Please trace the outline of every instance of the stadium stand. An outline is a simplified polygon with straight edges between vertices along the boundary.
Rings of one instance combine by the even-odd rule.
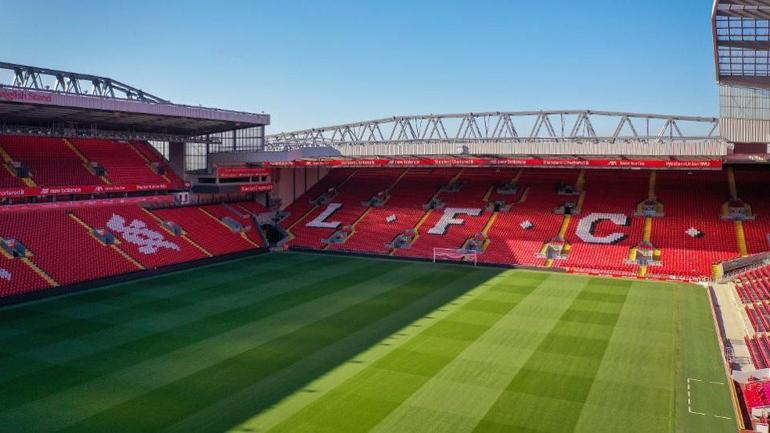
[[[391,242],[404,231],[415,227],[427,211],[422,208],[438,191],[444,185],[458,173],[459,169],[442,169],[410,169],[407,173],[390,191],[390,195],[384,207],[371,209],[357,224],[353,235],[349,237],[345,243],[332,245],[331,249],[370,253],[387,254],[392,251]]]
[[[316,209],[318,206],[310,202],[325,193],[331,188],[341,188],[356,171],[353,169],[338,169],[332,171],[321,179],[306,192],[291,203],[286,210],[289,212],[289,216],[281,224],[286,228],[290,230],[301,221],[304,220],[308,213]]]
[[[750,412],[753,408],[770,406],[770,381],[752,381],[745,385],[743,394],[747,407]]]
[[[106,177],[113,183],[137,184],[158,183],[168,182],[165,178],[153,171],[142,155],[135,151],[129,143],[110,140],[84,139],[73,139],[72,142],[90,162],[97,162],[106,169]]]
[[[86,162],[78,154],[74,148],[63,139],[57,138],[5,135],[0,137],[0,145],[14,161],[21,162],[30,169],[33,181],[39,186],[99,185],[104,183],[101,179],[90,172],[86,167]]]
[[[31,254],[30,260],[39,267],[58,284],[64,285],[138,270],[135,265],[109,246],[99,242],[86,228],[80,225],[64,210],[47,210],[20,214],[13,213],[0,215],[0,236],[6,239],[14,239],[24,244]]]
[[[451,180],[461,184],[459,191],[446,191],[450,184],[443,185],[444,189],[439,192],[436,197],[443,202],[445,208],[429,210],[421,220],[422,224],[415,228],[417,232],[417,238],[409,248],[398,249],[396,256],[432,258],[434,248],[461,249],[469,238],[483,231],[486,224],[490,219],[492,212],[486,210],[487,204],[485,200],[487,195],[495,184],[510,178],[510,174],[497,172],[493,170],[463,169]],[[478,215],[463,214],[458,217],[463,219],[463,224],[449,225],[434,231],[450,209],[481,209]]]
[[[95,229],[105,229],[115,233],[115,237],[121,241],[120,248],[145,267],[149,269],[209,257],[210,254],[193,243],[183,234],[174,234],[171,229],[163,226],[159,218],[152,213],[138,206],[118,206],[110,207],[77,208],[73,213],[87,224]]]
[[[545,266],[546,260],[538,255],[547,241],[558,235],[564,218],[553,213],[553,209],[564,203],[565,198],[557,194],[556,185],[560,183],[577,184],[578,171],[555,169],[553,170],[523,170],[516,175],[516,182],[519,187],[519,195],[512,197],[513,206],[510,212],[499,213],[488,234],[491,240],[481,260],[499,264],[518,264],[532,266]]]
[[[659,171],[657,178],[657,197],[665,207],[665,217],[655,219],[652,231],[652,243],[661,250],[663,266],[654,270],[654,274],[669,275],[687,278],[711,274],[711,267],[713,263],[735,257],[739,255],[734,222],[720,220],[720,208],[729,198],[727,177],[724,172],[677,172]]]
[[[184,186],[185,182],[182,178],[178,176],[176,172],[169,163],[149,142],[132,140],[128,142],[130,147],[143,159],[146,164],[158,166],[165,173],[160,177],[162,177],[172,184],[173,187],[180,187]]]
[[[638,264],[627,264],[630,250],[642,240],[644,229],[644,217],[634,217],[636,206],[646,194],[650,172],[627,172],[585,171],[584,176],[585,197],[580,207],[580,213],[576,218],[571,218],[567,228],[565,239],[570,246],[567,259],[560,266],[580,270],[597,269],[632,275],[638,273]],[[592,244],[580,238],[578,223],[585,217],[594,214],[613,214],[622,215],[625,220],[624,226],[619,226],[608,220],[598,220],[593,234],[598,240]],[[613,238],[613,233],[624,233],[618,240]]]
[[[560,169],[539,170],[459,169],[436,169],[413,168],[405,170],[390,169],[346,171],[333,172],[288,207],[289,217],[283,223],[295,235],[290,244],[295,247],[396,255],[406,257],[431,258],[434,248],[459,249],[469,245],[469,239],[479,236],[485,241],[479,260],[486,263],[561,267],[572,271],[621,275],[647,275],[658,278],[698,279],[710,277],[714,263],[739,256],[741,252],[735,222],[722,219],[721,208],[731,196],[727,172],[637,171],[615,171]],[[652,243],[658,255],[654,264],[641,266],[632,258],[632,251],[643,241]],[[636,215],[639,203],[647,199],[657,200],[664,207],[663,216],[654,218]],[[460,223],[450,223],[441,229],[445,209],[479,209],[478,215],[459,214]],[[541,253],[552,239],[564,240],[564,255],[551,261]],[[327,210],[329,206],[310,203],[333,187],[329,203],[342,203],[342,208]],[[391,242],[405,232],[412,238],[408,247],[393,249]],[[382,205],[367,209],[363,203],[379,193],[383,196]],[[508,195],[502,194],[497,189],[505,184],[517,186]],[[576,215],[564,215],[554,210],[572,206]],[[439,209],[423,209],[432,199],[440,203]],[[318,221],[340,223],[333,227],[312,225]],[[445,188],[451,184],[462,185],[451,193]],[[502,199],[505,209],[494,208]],[[335,242],[327,243],[332,236],[341,237]]]
[[[212,255],[222,255],[246,250],[259,246],[246,237],[242,237],[240,232],[236,233],[217,218],[203,208],[193,207],[182,207],[156,210],[152,212],[164,221],[175,223],[184,230],[188,238],[195,242]]]
[[[303,220],[303,224],[296,224],[291,232],[294,237],[293,243],[300,246],[319,249],[327,246],[322,242],[333,235],[337,230],[354,224],[367,210],[361,203],[369,199],[373,196],[388,189],[405,170],[360,169],[355,172],[345,185],[339,185],[339,193],[332,198],[328,205],[315,205]],[[335,204],[342,205],[325,219],[330,222],[327,227],[309,227],[310,222],[317,220]],[[305,194],[306,198],[310,200],[312,196]],[[306,206],[303,202],[301,206]]]
[[[221,222],[225,222],[228,218],[233,220],[238,223],[241,227],[242,236],[246,238],[258,246],[264,246],[264,241],[260,232],[250,215],[253,213],[257,214],[267,210],[256,202],[245,202],[247,207],[250,207],[255,210],[249,210],[240,207],[240,204],[233,205],[231,204],[225,204],[202,206],[201,209]],[[256,210],[259,206],[264,210],[260,211]]]

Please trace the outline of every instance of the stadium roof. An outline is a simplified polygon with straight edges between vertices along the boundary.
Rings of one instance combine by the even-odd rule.
[[[712,17],[712,21],[717,79],[720,84],[734,85],[770,89],[770,0],[715,0]]]
[[[271,119],[269,115],[176,104],[115,80],[104,77],[0,62],[0,122],[6,131],[11,126],[36,127],[51,127],[55,124],[63,127],[120,131],[137,131],[154,134],[166,134],[170,136],[197,136],[252,127],[268,125]]]

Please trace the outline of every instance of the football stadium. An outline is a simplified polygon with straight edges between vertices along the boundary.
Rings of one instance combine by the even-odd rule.
[[[0,67],[0,432],[213,432],[402,433],[721,432],[770,432],[770,2],[763,0],[715,0],[711,22],[714,60],[719,116],[633,112],[591,110],[532,110],[403,115],[282,132],[271,130],[271,114],[175,103],[119,80],[132,80],[2,61]]]

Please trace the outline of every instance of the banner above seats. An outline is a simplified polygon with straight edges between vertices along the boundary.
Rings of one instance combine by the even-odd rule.
[[[262,192],[271,191],[273,188],[273,184],[268,183],[264,184],[260,184],[240,185],[240,192]]]
[[[262,167],[217,167],[217,178],[242,178],[264,176],[269,176],[271,172],[267,169]]]
[[[264,167],[398,167],[437,166],[464,167],[468,166],[481,167],[554,167],[567,168],[576,167],[580,168],[641,169],[688,169],[717,170],[722,169],[723,163],[721,159],[592,159],[570,158],[517,158],[511,157],[491,158],[456,157],[452,158],[406,158],[384,159],[329,159],[262,162]]]
[[[169,190],[173,186],[169,183],[159,183],[155,184],[122,184],[100,185],[68,186],[44,187],[8,188],[0,188],[0,198],[34,197],[41,196],[49,196],[72,195],[114,193]]]

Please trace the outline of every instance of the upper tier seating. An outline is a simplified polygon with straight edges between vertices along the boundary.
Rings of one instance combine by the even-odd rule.
[[[164,183],[166,179],[154,172],[142,156],[135,151],[129,143],[110,140],[86,139],[73,139],[72,142],[90,162],[98,162],[107,170],[107,177],[113,184],[141,184]]]
[[[195,207],[182,207],[156,210],[152,212],[165,221],[171,221],[179,225],[187,234],[189,238],[214,255],[220,255],[248,250],[257,246],[239,233],[234,232],[215,216],[205,210]]]
[[[14,175],[10,170],[6,168],[5,162],[0,157],[0,188],[19,188],[25,186],[22,180]]]
[[[27,136],[0,136],[0,144],[12,158],[25,164],[31,170],[32,178],[37,185],[46,187],[57,186],[100,185],[105,183],[98,177],[94,175],[87,169],[83,160],[60,138],[37,137]]]
[[[184,184],[184,180],[177,175],[175,171],[168,162],[149,142],[133,140],[129,142],[133,148],[143,156],[147,163],[156,163],[165,169],[165,175],[174,187],[182,187]]]

